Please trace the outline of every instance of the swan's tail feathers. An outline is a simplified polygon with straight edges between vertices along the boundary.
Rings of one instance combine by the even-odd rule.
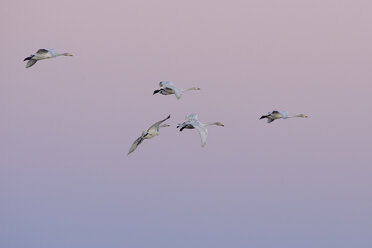
[[[37,61],[38,60],[31,59],[29,60],[28,61],[26,65],[26,68],[28,68],[34,65]]]
[[[34,55],[30,55],[30,56],[25,58],[24,61],[30,60]]]
[[[180,128],[179,132],[180,131],[184,131],[182,130],[186,128],[186,124],[185,126],[182,122],[182,124],[178,124],[176,127],[176,128]]]

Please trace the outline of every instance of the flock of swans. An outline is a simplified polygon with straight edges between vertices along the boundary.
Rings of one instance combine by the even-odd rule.
[[[188,114],[185,118],[184,122],[177,125],[177,128],[180,128],[179,131],[183,131],[183,129],[196,129],[200,135],[201,141],[201,146],[205,147],[208,134],[207,126],[215,125],[218,126],[225,126],[220,122],[213,122],[203,123],[198,120],[197,114]],[[134,151],[142,143],[144,139],[150,139],[156,137],[161,133],[159,131],[161,127],[169,127],[170,125],[163,123],[170,118],[170,114],[168,117],[155,123],[146,130],[148,131],[143,131],[140,137],[139,137],[134,141],[129,150],[128,155]],[[39,49],[35,54],[31,54],[30,56],[25,58],[24,61],[27,61],[26,68],[33,66],[38,60],[42,60],[46,59],[55,58],[58,56],[74,56],[69,53],[58,53],[52,49]],[[180,99],[183,93],[193,90],[201,90],[197,87],[193,87],[185,89],[179,88],[175,86],[173,82],[165,82],[163,81],[159,83],[160,89],[154,91],[153,95],[158,93],[164,95],[170,95],[174,94],[178,100]],[[266,115],[262,115],[259,120],[266,118],[268,123],[270,123],[277,119],[285,119],[297,117],[306,118],[309,116],[303,114],[289,115],[286,111],[274,110]]]

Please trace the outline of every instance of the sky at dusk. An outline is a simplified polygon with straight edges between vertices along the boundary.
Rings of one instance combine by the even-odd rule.
[[[71,0],[49,1],[5,0],[0,9],[0,44],[2,55],[0,68],[0,248],[7,248],[149,248],[227,248],[330,248],[372,248],[372,114],[372,69],[372,2],[368,0],[279,0],[211,1]],[[222,122],[225,127],[211,126],[206,146],[202,148],[197,130],[178,131],[175,126],[191,113],[197,113],[201,122]],[[131,144],[146,128],[170,114],[169,127],[162,128],[158,137],[144,141],[132,154],[126,156]],[[51,48],[59,52],[69,52],[75,56],[40,61],[26,70],[23,59],[40,48]],[[172,81],[181,88],[200,87],[200,91],[186,92],[179,101],[175,96],[153,95],[160,81]],[[273,110],[285,110],[292,114],[305,114],[310,117],[278,120],[268,124],[259,117]]]

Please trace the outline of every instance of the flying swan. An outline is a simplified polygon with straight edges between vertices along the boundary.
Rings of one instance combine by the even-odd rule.
[[[266,118],[267,118],[267,123],[270,123],[277,119],[284,119],[298,117],[307,118],[308,116],[303,114],[289,115],[288,114],[286,111],[279,111],[273,110],[275,111],[270,112],[266,115],[261,116],[260,119],[260,120]]]
[[[140,137],[135,140],[129,150],[128,155],[134,151],[137,147],[140,143],[141,144],[144,139],[150,139],[160,134],[159,129],[161,127],[169,127],[169,125],[167,124],[162,124],[162,123],[170,118],[170,114],[168,117],[163,120],[157,122],[151,126],[149,127],[147,131],[143,131]]]
[[[188,114],[190,115],[186,115],[185,120],[183,123],[177,125],[177,128],[180,128],[180,131],[183,131],[183,129],[197,129],[198,133],[199,132],[201,139],[201,145],[203,148],[206,144],[207,137],[208,135],[208,131],[206,127],[211,125],[224,126],[222,123],[218,122],[209,122],[204,124],[199,121],[198,118],[197,114]]]
[[[28,68],[32,66],[39,60],[54,58],[58,56],[72,56],[72,54],[68,53],[56,53],[56,51],[52,49],[40,49],[34,54],[32,54],[28,57],[24,59],[24,61],[28,61],[26,65],[26,68]]]
[[[173,82],[167,82],[161,81],[158,85],[162,88],[154,91],[153,94],[159,93],[164,95],[168,95],[175,94],[176,98],[179,99],[180,99],[183,93],[187,91],[194,90],[200,90],[200,88],[196,87],[186,88],[188,89],[182,89],[175,86]]]

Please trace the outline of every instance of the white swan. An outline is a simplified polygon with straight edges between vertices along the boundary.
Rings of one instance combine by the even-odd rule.
[[[183,123],[177,125],[177,128],[180,128],[180,131],[183,131],[183,129],[197,129],[200,135],[201,139],[201,145],[203,148],[206,144],[207,137],[208,135],[208,131],[206,127],[211,125],[224,126],[222,123],[218,122],[212,122],[206,123],[204,124],[199,121],[198,118],[197,114],[188,114],[190,115],[186,115],[185,120]]]
[[[173,82],[167,82],[161,81],[158,85],[162,88],[154,91],[153,94],[159,93],[164,95],[168,95],[175,94],[176,98],[179,99],[180,99],[183,93],[187,91],[194,90],[200,90],[200,88],[196,87],[186,88],[188,89],[182,89],[175,86]]]
[[[159,129],[161,127],[170,127],[168,126],[170,125],[166,124],[161,125],[163,122],[170,118],[170,114],[168,117],[162,120],[157,122],[151,126],[150,127],[147,131],[143,131],[140,137],[135,140],[129,150],[128,155],[134,151],[137,147],[140,143],[141,144],[144,139],[149,139],[154,137],[160,134]]]
[[[277,119],[284,119],[298,117],[307,118],[308,116],[303,114],[289,115],[288,114],[286,111],[279,111],[273,110],[275,111],[270,112],[266,115],[261,116],[260,119],[267,118],[267,123],[270,123]]]
[[[28,57],[24,59],[24,61],[28,60],[27,65],[26,63],[26,68],[33,66],[38,60],[41,60],[50,58],[54,58],[58,56],[72,56],[72,54],[68,53],[56,53],[56,51],[52,49],[40,49],[34,54],[32,54]]]

